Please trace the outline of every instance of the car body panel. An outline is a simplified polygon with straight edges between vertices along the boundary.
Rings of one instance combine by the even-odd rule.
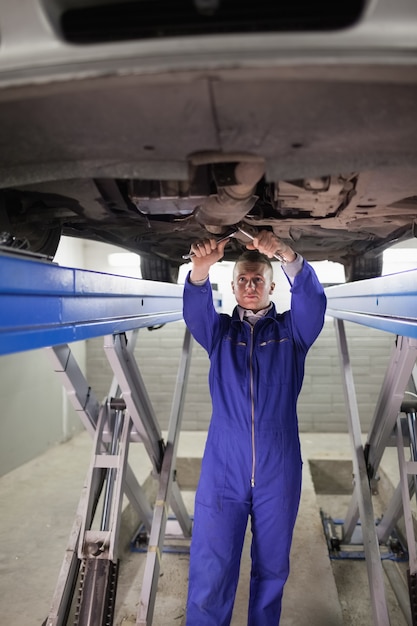
[[[330,259],[348,266],[356,256],[378,256],[384,248],[399,240],[414,236],[417,206],[417,5],[409,0],[365,2],[357,22],[347,28],[309,32],[242,33],[148,38],[125,41],[110,41],[80,45],[67,42],[63,14],[72,8],[97,7],[98,2],[34,2],[23,0],[17,5],[0,1],[0,229],[19,245],[30,245],[36,229],[60,229],[66,234],[106,241],[177,266],[194,238],[220,234],[231,224],[242,221],[254,228],[271,228],[310,260]],[[238,188],[234,168],[243,163],[255,164],[263,161],[263,176],[254,178],[242,198],[230,200]],[[235,258],[244,243],[237,241],[227,247],[226,258]]]

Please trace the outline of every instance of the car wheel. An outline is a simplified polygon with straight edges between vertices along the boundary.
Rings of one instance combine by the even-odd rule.
[[[155,256],[142,256],[140,265],[141,269],[142,278],[146,280],[150,280],[162,282],[177,283],[179,271],[179,265],[174,264],[163,258]]]
[[[55,227],[53,228],[36,231],[28,233],[23,231],[19,232],[17,231],[13,233],[4,231],[0,232],[0,244],[10,248],[24,250],[44,255],[53,258],[57,250],[61,236],[61,227]]]
[[[344,264],[345,276],[346,282],[352,282],[381,276],[382,272],[383,260],[382,254],[378,256],[371,257],[363,256],[352,257]]]

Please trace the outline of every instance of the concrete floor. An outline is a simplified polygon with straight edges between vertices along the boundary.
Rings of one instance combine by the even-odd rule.
[[[47,615],[81,491],[89,464],[92,442],[86,432],[66,443],[58,446],[0,479],[0,494],[2,505],[0,529],[0,565],[1,583],[0,606],[1,623],[19,626],[41,625]],[[365,563],[337,563],[330,561],[320,519],[319,509],[323,504],[334,509],[349,502],[350,497],[331,497],[327,501],[315,492],[309,462],[316,459],[350,460],[350,444],[346,434],[307,434],[301,436],[304,462],[303,489],[300,510],[296,526],[291,557],[291,573],[285,589],[281,626],[364,626],[372,623]],[[154,626],[182,626],[185,622],[185,607],[188,571],[188,556],[163,553],[160,579],[153,622]],[[115,626],[135,624],[146,555],[128,551],[127,546],[133,528],[126,508],[123,546],[117,596]],[[241,574],[232,622],[232,626],[244,626],[246,620],[250,561],[248,532],[242,562]],[[183,432],[180,438],[178,457],[196,458],[202,455],[206,433]],[[141,484],[150,476],[151,464],[141,444],[132,444],[128,460]],[[407,622],[399,608],[394,594],[389,589],[388,596],[391,624],[397,626],[407,626]],[[188,509],[192,515],[194,491],[182,492]],[[389,472],[394,475],[396,471],[392,455],[388,455]],[[345,508],[328,512],[343,517]]]

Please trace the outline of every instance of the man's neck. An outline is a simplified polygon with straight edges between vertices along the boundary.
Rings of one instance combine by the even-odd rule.
[[[265,316],[270,309],[272,305],[271,301],[267,306],[261,309],[251,310],[252,309],[247,309],[239,305],[237,306],[240,319],[242,320],[246,317],[247,318],[252,318],[253,322]]]

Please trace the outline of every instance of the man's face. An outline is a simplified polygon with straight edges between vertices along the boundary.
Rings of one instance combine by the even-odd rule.
[[[253,263],[246,261],[236,263],[234,270],[232,286],[232,290],[236,298],[237,303],[244,308],[256,312],[268,306],[270,301],[269,297],[273,292],[275,285],[272,281],[272,273],[269,267],[263,263]]]

